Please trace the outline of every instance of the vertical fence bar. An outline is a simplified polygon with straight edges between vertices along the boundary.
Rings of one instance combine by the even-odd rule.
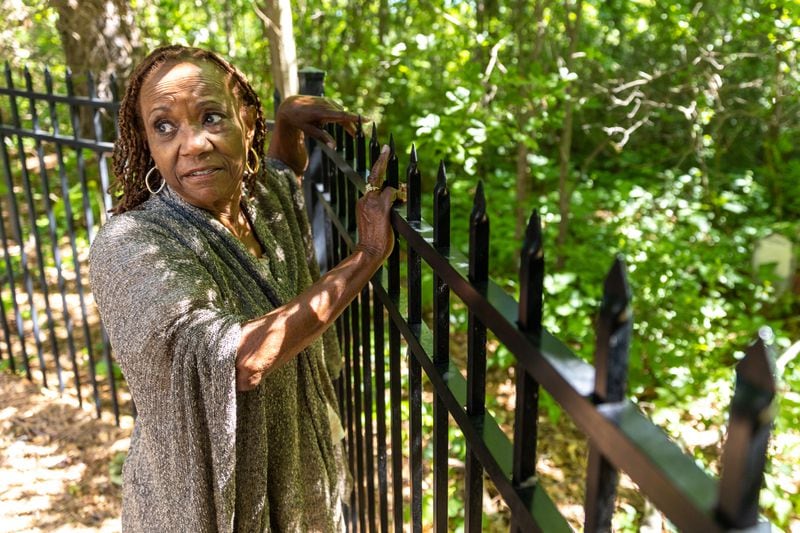
[[[631,294],[627,281],[624,262],[618,256],[605,280],[603,299],[598,319],[595,355],[595,401],[599,404],[623,401],[626,392],[629,350],[632,321],[630,305]],[[615,502],[618,473],[594,446],[590,445],[588,466],[585,511],[585,532],[610,531]]]
[[[347,228],[351,235],[356,231],[357,225],[356,205],[357,193],[356,186],[348,179],[346,180],[347,188]],[[344,132],[345,142],[345,159],[352,168],[355,168],[355,158],[354,139],[349,133]]]
[[[389,322],[390,388],[391,420],[392,472],[392,485],[394,528],[397,533],[401,532],[403,527],[403,474],[402,431],[400,349],[400,332],[394,322]],[[400,284],[400,245],[395,231],[395,246],[389,258],[388,270],[389,296],[399,306]],[[393,136],[390,135],[390,153],[387,167],[386,182],[389,186],[397,187],[399,179],[398,162]]]
[[[476,419],[482,418],[485,413],[486,345],[486,327],[470,310],[468,317],[467,403],[467,414]],[[485,286],[488,280],[489,234],[489,224],[482,182],[478,182],[470,218],[469,277],[471,283],[480,288]],[[465,531],[472,533],[482,531],[483,472],[481,464],[471,451],[471,445],[467,444],[465,512]]]
[[[65,165],[63,150],[60,143],[56,143],[56,153],[59,170],[59,178],[64,205],[66,224],[72,255],[72,260],[75,277],[75,283],[78,294],[81,313],[81,321],[86,350],[91,354],[93,347],[88,322],[88,314],[83,287],[79,255],[73,218],[73,214],[69,190],[69,185]],[[80,371],[77,358],[73,356],[73,369],[75,376],[75,384],[79,405],[82,405],[82,397]],[[50,119],[53,125],[53,131],[56,136],[61,132],[56,111],[56,102],[50,99],[49,104]],[[46,87],[48,95],[53,95],[52,79],[47,70],[46,75]]]
[[[355,482],[354,486],[355,506],[360,532],[365,530],[363,455],[361,412],[360,361],[359,302],[357,297],[350,305],[348,309],[348,318],[345,322],[345,327],[349,329],[350,350],[349,355],[349,373],[348,383],[351,387],[349,399],[352,404],[352,410],[353,418],[351,422],[354,440],[349,443],[353,456],[353,467],[352,472]],[[357,191],[355,185],[344,177],[347,220],[346,225],[347,230],[352,236],[356,229],[356,216],[355,207]],[[355,154],[353,137],[340,126],[342,136],[344,144],[344,158],[347,163],[354,167]],[[353,530],[357,525],[354,521]],[[343,257],[348,254],[343,251]]]
[[[365,438],[367,517],[368,531],[375,531],[376,512],[375,507],[375,458],[373,442],[374,438],[373,423],[373,413],[372,382],[373,378],[370,347],[371,325],[370,294],[369,283],[361,290],[361,307],[363,374],[363,405]],[[361,118],[359,115],[356,133],[356,172],[363,177],[367,176],[368,170],[366,162],[367,146]]]
[[[422,529],[422,378],[421,365],[414,355],[409,353],[408,360],[409,384],[409,449],[410,468],[412,533],[421,533]],[[420,257],[410,245],[407,250],[408,324],[415,336],[419,337],[422,318],[422,277]],[[407,219],[412,227],[418,228],[421,217],[421,179],[415,147],[412,145],[409,164],[406,175],[408,188]]]
[[[351,473],[356,473],[355,430],[353,396],[353,378],[351,350],[350,305],[343,312],[340,318],[340,326],[342,349],[344,356],[344,377],[345,411],[343,418],[345,423],[347,438],[348,466]],[[348,186],[346,177],[342,169],[337,167],[337,183],[338,195],[337,214],[341,220],[345,220],[346,228],[350,225],[347,222]],[[335,132],[336,150],[341,156],[345,156],[345,133],[343,127],[339,124],[335,124]],[[358,522],[356,497],[358,490],[353,490],[350,495],[350,524],[353,529]],[[338,240],[340,260],[348,255],[348,249],[344,238],[340,235]]]
[[[367,519],[364,465],[364,436],[362,420],[363,410],[361,380],[361,357],[363,352],[361,344],[360,303],[358,298],[354,298],[350,306],[350,317],[352,328],[352,343],[353,355],[352,359],[353,367],[352,371],[353,383],[353,404],[355,416],[355,426],[356,468],[354,474],[356,481],[356,496],[358,500],[358,511],[359,531],[366,531]],[[356,186],[348,179],[348,211],[355,230],[356,217],[355,206]],[[347,137],[348,141],[349,155],[348,161],[354,162],[353,139],[348,133]]]
[[[447,409],[439,395],[435,395],[433,410],[433,459],[434,529],[435,533],[446,533],[448,518],[448,479],[449,415]],[[450,307],[450,288],[435,271],[433,285],[433,363],[443,375],[449,370]],[[434,246],[442,255],[449,255],[450,241],[450,199],[444,162],[440,161],[433,198],[433,218]]]
[[[76,148],[76,162],[81,192],[83,216],[86,224],[87,238],[88,242],[93,242],[94,234],[94,216],[90,201],[90,195],[87,184],[86,165],[82,148]],[[94,352],[94,345],[91,339],[87,335],[87,349],[88,367],[97,418],[101,417],[101,402],[96,372],[96,366]],[[78,106],[70,103],[70,120],[73,138],[78,140],[80,132],[80,123]],[[65,81],[68,98],[75,97],[71,70],[67,69]],[[74,257],[77,272],[78,257]]]
[[[758,500],[763,478],[768,443],[775,414],[774,403],[776,387],[772,349],[767,345],[773,335],[768,328],[762,328],[756,341],[746,350],[744,358],[737,364],[735,390],[732,402],[727,437],[722,456],[722,473],[719,486],[718,516],[724,527],[741,530],[757,525],[759,511]]]
[[[535,482],[537,435],[537,425],[539,394],[539,385],[533,377],[529,375],[521,364],[517,364],[515,369],[516,377],[516,398],[514,432],[513,482],[520,489],[531,487]],[[540,339],[543,301],[544,255],[540,220],[538,213],[534,211],[529,220],[520,257],[520,286],[519,317],[518,321],[520,329]],[[519,532],[523,531],[515,519],[515,529]]]
[[[39,169],[43,206],[48,222],[48,235],[50,242],[50,249],[56,269],[57,277],[57,287],[61,298],[62,308],[62,315],[66,331],[67,341],[67,350],[74,367],[77,367],[73,337],[73,326],[67,304],[65,283],[63,275],[61,255],[58,243],[57,226],[51,200],[49,181],[43,143],[37,139],[35,145]],[[35,98],[33,96],[33,86],[30,73],[26,68],[25,75],[26,89],[30,95],[29,104],[33,131],[40,131],[40,127]],[[64,393],[64,381],[60,358],[58,349],[54,349],[53,354],[60,393]],[[49,70],[45,70],[45,81],[51,86],[50,74]],[[51,338],[51,343],[58,343],[54,334]],[[53,332],[56,324],[53,324]]]
[[[9,249],[8,238],[5,229],[5,216],[0,212],[0,238],[2,242],[4,258],[15,320],[16,332],[19,338],[21,355],[24,370],[28,380],[32,380],[32,376],[26,344],[23,315],[18,305],[14,267]],[[10,209],[9,216],[12,227],[12,233],[19,235],[18,218],[14,193],[10,158],[5,141],[5,136],[0,136],[0,151],[2,155],[4,171]],[[19,255],[23,266],[23,280],[27,279],[25,275],[24,253]],[[13,364],[13,351],[10,343],[9,350]],[[22,243],[18,241],[20,249],[22,251]],[[27,288],[27,283],[23,282],[23,286]]]
[[[54,341],[55,337],[47,287],[45,280],[40,240],[36,223],[36,215],[27,167],[26,154],[22,137],[17,135],[17,148],[20,161],[24,195],[28,213],[28,222],[34,242],[38,269],[40,289],[43,295],[45,310],[49,328],[49,337],[57,355],[57,346]],[[15,237],[21,249],[20,259],[23,267],[23,274],[25,281],[36,347],[42,375],[42,385],[47,388],[46,367],[39,325],[38,312],[35,305],[33,295],[33,285],[30,273],[27,266],[26,254],[24,253],[25,243],[21,228],[20,219],[15,219]],[[16,101],[16,96],[12,95],[10,99],[13,126],[22,130],[20,117]],[[19,215],[16,205],[13,183],[9,183],[9,199],[13,198],[12,213]],[[13,82],[10,69],[6,64],[6,80],[8,88],[13,89]]]
[[[96,151],[100,180],[101,194],[104,209],[101,212],[101,219],[105,219],[112,208],[112,200],[109,192],[110,182],[105,152]],[[99,106],[92,105],[92,121],[94,137],[95,141],[100,142],[104,140],[102,120]],[[94,76],[91,72],[87,72],[87,88],[89,101],[93,103],[98,101]]]
[[[384,309],[377,292],[373,290],[373,340],[375,360],[375,403],[377,416],[376,435],[377,444],[378,510],[380,531],[385,532],[389,531],[388,520],[388,482],[387,439],[386,416],[385,355],[384,336],[385,332],[384,317]],[[372,168],[379,157],[380,147],[378,140],[376,124],[373,124],[369,145],[370,167]],[[373,283],[380,283],[382,268],[379,268],[373,278]]]
[[[107,373],[113,412],[117,425],[119,425],[120,413],[114,364],[111,357],[110,342],[105,328],[101,325],[102,351]],[[105,153],[97,151],[95,155],[97,159],[100,179],[101,193],[104,208],[101,212],[101,219],[107,217],[112,207],[112,203],[109,191],[109,176]],[[96,142],[101,142],[103,138],[103,131],[99,107],[94,106],[92,117],[94,137]],[[90,71],[87,75],[87,87],[90,102],[97,101],[94,78]]]

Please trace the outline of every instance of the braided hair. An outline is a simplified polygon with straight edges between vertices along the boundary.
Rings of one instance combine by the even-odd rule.
[[[266,136],[266,124],[260,100],[250,83],[240,71],[219,55],[207,50],[179,45],[171,45],[158,48],[149,54],[136,68],[131,76],[121,103],[118,116],[119,134],[114,146],[112,158],[116,180],[112,188],[112,194],[117,200],[117,205],[112,211],[117,214],[130,210],[147,200],[150,195],[145,183],[146,173],[154,164],[146,139],[143,121],[139,113],[139,97],[142,86],[149,75],[168,62],[185,60],[194,61],[206,61],[219,67],[234,83],[234,91],[244,105],[255,107],[256,115],[252,148],[260,160],[264,160],[264,144]],[[253,191],[256,175],[245,172],[244,181],[247,190]],[[255,167],[258,162],[249,160],[251,155],[249,151],[247,155],[249,165]]]

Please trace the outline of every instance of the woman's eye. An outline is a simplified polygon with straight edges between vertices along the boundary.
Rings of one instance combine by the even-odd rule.
[[[154,128],[156,132],[163,135],[167,135],[173,132],[175,128],[172,124],[167,121],[162,120],[155,123]]]
[[[222,115],[218,113],[207,113],[205,117],[204,121],[206,125],[216,125],[220,123],[223,119]]]

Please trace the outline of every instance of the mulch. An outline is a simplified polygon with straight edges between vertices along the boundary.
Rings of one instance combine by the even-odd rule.
[[[0,532],[38,532],[95,531],[108,532],[120,530],[121,490],[112,471],[119,468],[119,454],[127,450],[132,423],[129,417],[123,417],[119,428],[112,419],[97,419],[90,405],[79,406],[75,399],[41,387],[17,376],[0,372],[0,497]]]

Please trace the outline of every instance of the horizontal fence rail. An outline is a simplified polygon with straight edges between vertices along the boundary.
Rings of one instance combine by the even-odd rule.
[[[682,531],[716,531],[769,528],[758,520],[758,498],[772,416],[775,387],[767,333],[762,331],[739,365],[721,479],[712,478],[626,398],[629,349],[632,328],[631,295],[622,258],[612,259],[597,320],[594,365],[587,364],[542,327],[544,264],[544,250],[539,217],[532,213],[521,249],[519,302],[488,279],[489,217],[482,184],[478,183],[469,223],[470,251],[467,258],[450,247],[450,202],[444,163],[439,164],[433,198],[433,223],[421,219],[420,160],[412,146],[406,171],[408,201],[405,214],[397,207],[391,214],[397,243],[384,269],[372,279],[371,292],[365,289],[336,323],[346,363],[338,386],[347,439],[347,457],[356,482],[349,503],[349,528],[354,531],[448,531],[448,418],[455,422],[467,442],[463,489],[465,531],[482,531],[483,481],[488,476],[511,510],[513,531],[571,531],[571,527],[536,478],[538,398],[541,386],[555,399],[591,443],[586,477],[585,531],[609,531],[615,506],[618,472],[625,472],[648,498]],[[354,249],[356,199],[364,192],[368,153],[373,164],[380,151],[374,126],[368,143],[360,123],[354,139],[339,126],[329,128],[337,146],[316,145],[307,179],[311,192],[307,206],[311,215],[322,264],[333,265]],[[487,329],[516,357],[516,402],[512,438],[486,410],[486,349]],[[458,298],[468,309],[466,376],[450,356],[450,296]],[[423,373],[433,392],[432,435],[421,435]],[[432,295],[433,313],[429,324],[422,320],[422,264],[433,272]],[[423,524],[423,479],[430,475],[433,524]],[[390,137],[391,152],[387,172],[387,185],[398,186],[400,169],[394,142]],[[432,439],[432,463],[423,459],[423,442]],[[401,272],[401,255],[405,255],[405,270]],[[385,381],[387,360],[389,383]]]

